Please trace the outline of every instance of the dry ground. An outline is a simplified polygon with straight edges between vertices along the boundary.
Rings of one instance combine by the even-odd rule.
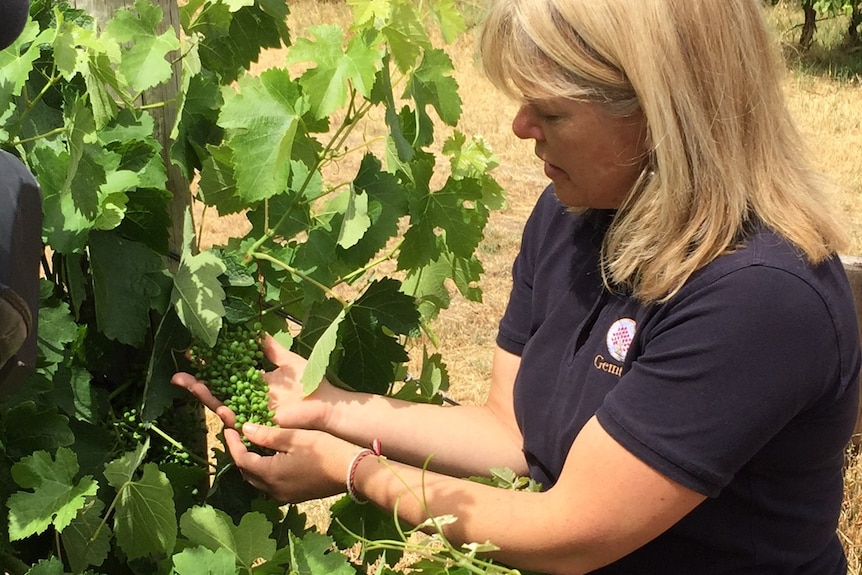
[[[472,37],[468,35],[446,49],[454,61],[464,107],[463,119],[459,129],[466,133],[482,134],[490,143],[501,163],[494,175],[507,192],[508,207],[492,216],[479,252],[486,270],[483,281],[484,303],[475,304],[458,300],[442,314],[434,327],[441,343],[439,350],[447,362],[454,382],[450,395],[459,402],[481,402],[485,396],[496,325],[505,305],[510,284],[509,267],[518,247],[521,228],[537,195],[546,183],[541,167],[534,157],[531,144],[517,140],[511,133],[510,123],[517,106],[495,92],[474,66]],[[862,254],[862,94],[858,83],[833,81],[828,78],[789,72],[786,84],[789,105],[809,143],[817,164],[841,186],[836,201],[844,208],[853,241],[851,253]],[[862,570],[862,461],[854,459],[848,469],[846,511],[840,529],[851,560],[851,575],[859,575]],[[350,22],[348,8],[341,1],[297,0],[291,3],[290,25],[296,36],[310,24],[338,22],[345,26]],[[206,228],[212,241],[245,225],[241,218],[217,220],[208,214]],[[259,67],[282,66],[280,51],[265,54],[259,63]],[[788,12],[776,15],[783,25],[795,15]],[[317,514],[318,521],[325,523],[325,517]]]

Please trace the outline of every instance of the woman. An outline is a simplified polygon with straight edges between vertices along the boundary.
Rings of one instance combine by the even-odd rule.
[[[853,303],[837,253],[846,240],[824,197],[824,183],[808,166],[782,99],[780,69],[757,0],[493,0],[481,37],[482,62],[491,80],[523,102],[512,124],[516,136],[531,140],[551,182],[529,219],[514,267],[512,293],[498,335],[486,405],[443,408],[342,391],[326,383],[304,400],[298,382],[304,361],[267,339],[268,354],[279,368],[267,375],[280,429],[244,426],[250,441],[282,452],[271,458],[248,453],[232,429],[225,434],[230,452],[249,481],[282,501],[297,501],[345,492],[345,475],[351,492],[418,524],[430,514],[458,516],[446,533],[454,541],[490,541],[501,548],[498,558],[512,566],[551,573],[844,573],[847,565],[835,531],[842,495],[842,456],[857,415],[860,354]],[[509,492],[455,479],[504,466],[537,479],[546,487],[542,493]],[[233,415],[188,375],[175,377],[231,424]],[[375,457],[356,456],[373,439],[380,439],[396,475]],[[407,490],[424,491],[427,510]],[[430,474],[418,469],[432,453]]]

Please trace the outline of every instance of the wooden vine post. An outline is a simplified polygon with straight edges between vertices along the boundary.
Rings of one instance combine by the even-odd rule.
[[[185,214],[190,205],[190,185],[180,169],[170,161],[171,133],[177,117],[177,97],[180,91],[182,75],[182,61],[179,53],[170,53],[173,72],[168,81],[144,92],[140,97],[140,105],[151,106],[148,110],[155,122],[154,136],[161,145],[161,153],[167,175],[167,189],[173,194],[169,209],[171,224],[169,242],[169,252],[178,256],[182,253],[183,225]],[[203,457],[208,453],[206,415],[201,404],[189,396],[188,400],[176,402],[177,417],[196,422],[201,431],[194,440],[194,444],[185,446]],[[118,10],[133,8],[136,0],[71,0],[72,5],[90,14],[101,28]],[[159,35],[171,28],[180,36],[180,19],[176,0],[151,0],[152,3],[160,7],[164,18],[156,31]],[[165,265],[172,271],[177,271],[178,258],[169,257]]]
[[[862,337],[862,256],[842,256],[841,258],[850,282],[856,307],[857,321],[860,331],[860,337]],[[855,442],[862,442],[862,401],[860,401],[860,409],[855,430]]]
[[[190,203],[190,192],[189,183],[179,168],[171,162],[169,156],[171,143],[170,136],[177,114],[177,96],[179,92],[182,73],[182,63],[180,54],[168,54],[172,59],[173,73],[168,81],[143,93],[141,97],[141,105],[155,105],[149,110],[156,124],[154,136],[162,145],[162,157],[168,177],[167,188],[173,195],[170,210],[172,226],[169,245],[171,252],[175,254],[181,253],[184,215]],[[134,0],[72,0],[72,5],[87,12],[96,20],[97,25],[101,26],[111,18],[118,9],[134,8]],[[160,7],[164,15],[160,28],[157,32],[161,34],[171,26],[179,37],[180,29],[180,20],[176,0],[150,0],[156,5]],[[167,263],[172,270],[176,269],[176,262],[172,260]]]

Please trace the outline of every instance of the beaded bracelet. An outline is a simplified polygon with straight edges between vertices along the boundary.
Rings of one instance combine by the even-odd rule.
[[[368,501],[357,496],[355,485],[355,473],[358,466],[362,459],[369,455],[374,455],[378,457],[382,456],[382,446],[379,439],[374,439],[371,443],[369,448],[364,449],[358,453],[353,459],[351,463],[348,467],[346,480],[347,492],[351,499],[358,504],[364,504]]]

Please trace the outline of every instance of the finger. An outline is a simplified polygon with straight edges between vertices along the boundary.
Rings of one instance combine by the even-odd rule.
[[[267,448],[277,452],[289,453],[292,449],[294,442],[295,431],[290,429],[247,423],[242,426],[242,434],[252,443],[260,447]]]
[[[249,451],[244,443],[240,434],[236,429],[230,428],[225,428],[224,433],[225,446],[236,464],[241,470],[245,470],[254,460],[260,456]]]
[[[268,483],[265,476],[272,466],[273,456],[263,456],[252,451],[247,448],[240,433],[234,429],[229,429],[224,432],[225,443],[231,456],[245,481],[257,489],[269,493]]]
[[[186,389],[190,392],[202,403],[208,408],[215,412],[223,405],[212,393],[203,381],[197,379],[190,374],[181,372],[174,374],[171,380],[173,384]]]
[[[221,403],[214,411],[222,421],[226,428],[235,429],[236,416],[234,412],[229,408]]]
[[[276,366],[280,366],[289,364],[295,361],[298,355],[290,351],[277,341],[274,337],[267,333],[264,338],[262,345],[265,356]]]
[[[171,380],[173,384],[186,389],[191,393],[206,407],[218,415],[226,426],[232,428],[236,420],[234,412],[227,407],[217,398],[211,392],[204,382],[187,373],[181,372],[174,374]]]
[[[180,387],[189,388],[193,384],[197,382],[197,379],[192,375],[188,373],[182,372],[178,372],[173,375],[171,379],[171,383]]]

